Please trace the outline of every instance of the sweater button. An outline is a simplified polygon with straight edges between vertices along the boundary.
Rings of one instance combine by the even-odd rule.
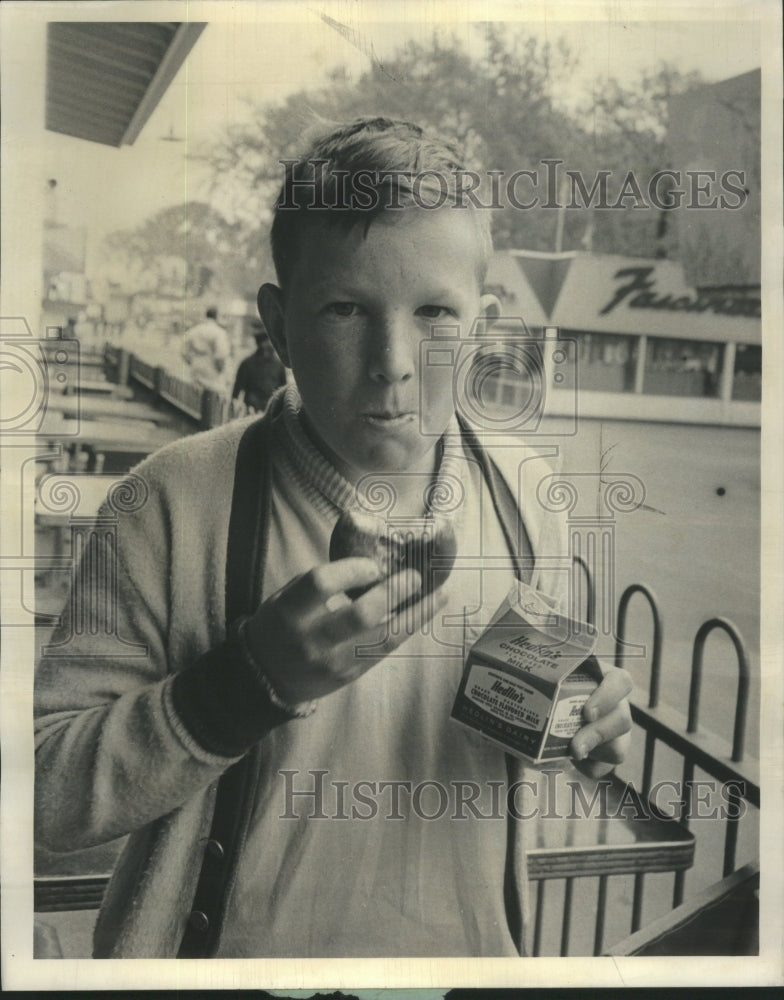
[[[208,916],[202,911],[195,910],[190,913],[188,920],[191,926],[196,930],[204,933],[209,927],[210,922]]]
[[[214,858],[219,860],[224,858],[225,854],[225,851],[222,844],[217,839],[209,839],[207,842],[206,848],[209,854]]]

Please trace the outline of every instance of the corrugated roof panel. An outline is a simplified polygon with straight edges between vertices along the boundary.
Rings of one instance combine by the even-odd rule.
[[[203,23],[185,24],[174,22],[52,22],[48,25],[47,52],[46,129],[112,146],[133,142],[204,27]]]

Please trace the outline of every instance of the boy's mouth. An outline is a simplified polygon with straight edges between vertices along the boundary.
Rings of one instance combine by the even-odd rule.
[[[371,426],[382,428],[391,428],[403,425],[414,420],[416,415],[414,411],[384,410],[386,411],[367,411],[362,415],[362,419]]]

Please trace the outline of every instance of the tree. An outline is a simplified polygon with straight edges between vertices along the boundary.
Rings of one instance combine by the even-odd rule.
[[[670,98],[702,84],[702,77],[697,71],[683,74],[670,64],[661,61],[654,69],[643,71],[638,80],[624,86],[613,77],[597,80],[590,97],[577,110],[583,120],[593,122],[592,134],[585,136],[581,157],[586,174],[594,178],[599,170],[609,169],[618,175],[619,183],[631,171],[644,187],[656,172],[675,167],[667,143]],[[677,256],[678,244],[676,227],[668,223],[672,215],[666,211],[630,208],[625,211],[591,211],[591,245],[594,250],[652,257],[658,254]],[[661,195],[665,195],[666,187],[661,185]]]
[[[256,105],[252,121],[229,129],[205,156],[213,168],[215,195],[231,216],[251,225],[267,222],[284,173],[279,160],[296,156],[301,150],[303,133],[319,121],[342,121],[370,113],[409,118],[450,134],[466,148],[468,161],[510,176],[517,170],[537,170],[539,204],[548,200],[546,159],[562,161],[561,169],[579,172],[589,189],[598,172],[610,171],[612,201],[629,171],[645,186],[651,175],[670,164],[666,144],[668,98],[699,82],[698,74],[683,75],[664,63],[627,86],[612,78],[597,82],[592,94],[576,107],[555,99],[557,91],[566,90],[577,61],[562,41],[543,44],[506,25],[488,24],[481,27],[485,58],[472,58],[454,39],[445,41],[435,34],[428,47],[411,42],[387,62],[375,60],[355,85],[339,70],[319,92],[299,91],[277,105]],[[495,246],[544,250],[588,248],[608,252],[653,256],[663,247],[663,215],[655,209],[628,208],[611,211],[587,207],[494,210]],[[558,187],[554,194],[559,202],[569,204],[569,188]],[[519,197],[530,200],[534,193],[522,183]],[[667,236],[672,250],[674,232]]]
[[[249,223],[270,217],[272,204],[284,177],[279,160],[300,154],[303,132],[319,122],[342,121],[369,114],[408,118],[444,132],[465,146],[470,162],[508,173],[529,166],[535,168],[542,157],[557,155],[572,147],[573,120],[557,106],[552,95],[552,81],[568,76],[574,61],[564,45],[543,44],[492,24],[485,27],[486,60],[474,60],[453,40],[444,42],[435,34],[429,47],[410,42],[388,62],[373,61],[367,72],[353,85],[340,70],[332,75],[327,86],[317,92],[299,91],[275,106],[257,105],[252,121],[230,128],[205,156],[214,171],[214,193],[226,212]],[[513,209],[495,214],[497,245],[551,248],[556,222],[552,211],[520,213]]]
[[[136,227],[111,233],[106,240],[108,268],[126,291],[149,291],[175,298],[196,299],[207,293],[240,296],[255,292],[261,276],[272,274],[264,233],[238,221],[230,222],[212,206],[202,202],[188,202],[160,210]]]

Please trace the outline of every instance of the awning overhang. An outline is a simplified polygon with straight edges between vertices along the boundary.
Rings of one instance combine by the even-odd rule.
[[[47,33],[47,71],[45,127],[51,131],[115,147],[133,144],[206,25],[202,22],[50,22]]]

